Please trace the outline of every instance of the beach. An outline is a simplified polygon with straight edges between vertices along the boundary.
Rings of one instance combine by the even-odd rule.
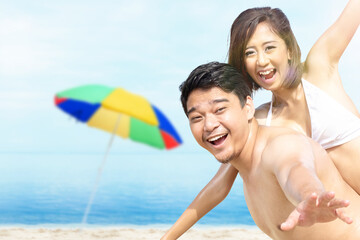
[[[17,239],[28,240],[32,239],[41,240],[49,239],[54,240],[67,240],[80,239],[91,240],[100,239],[113,240],[118,239],[135,240],[160,239],[163,234],[167,231],[168,227],[105,227],[78,228],[66,227],[0,227],[0,240],[15,240]],[[270,240],[270,238],[268,237],[257,228],[244,226],[238,227],[207,227],[195,227],[191,229],[178,239],[185,240],[222,239],[225,240],[239,239],[250,240]]]

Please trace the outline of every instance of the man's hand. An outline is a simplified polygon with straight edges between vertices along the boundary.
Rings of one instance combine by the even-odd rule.
[[[352,219],[348,217],[342,208],[349,206],[350,202],[347,200],[342,200],[335,198],[335,192],[324,192],[319,195],[315,193],[311,194],[308,198],[300,203],[296,208],[289,216],[284,223],[280,224],[280,230],[287,231],[291,230],[297,226],[302,226],[306,227],[318,223],[330,222],[338,218],[348,224],[352,224]]]

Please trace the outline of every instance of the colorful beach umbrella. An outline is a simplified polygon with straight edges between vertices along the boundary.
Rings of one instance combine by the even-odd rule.
[[[74,117],[78,120],[85,123],[90,126],[98,128],[115,134],[124,138],[129,138],[135,141],[147,144],[160,149],[171,149],[180,145],[182,141],[179,135],[171,123],[159,109],[150,103],[144,97],[129,92],[121,88],[113,88],[101,85],[85,85],[73,88],[57,93],[55,97],[55,103],[60,109]]]
[[[171,123],[159,109],[150,103],[143,97],[129,92],[121,88],[113,88],[101,85],[84,85],[60,92],[55,95],[55,103],[60,109],[69,114],[81,122],[85,123],[90,126],[98,128],[112,133],[109,143],[102,162],[101,162],[96,180],[83,217],[82,224],[86,223],[99,184],[103,169],[105,165],[108,153],[115,135],[125,138],[129,138],[137,142],[143,143],[161,149],[172,149],[180,145],[182,141],[179,135]]]

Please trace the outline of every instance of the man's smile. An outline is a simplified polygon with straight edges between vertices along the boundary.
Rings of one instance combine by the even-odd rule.
[[[228,135],[229,134],[222,134],[220,135],[214,136],[207,139],[207,141],[213,145],[217,146],[218,145],[219,145],[224,142]]]

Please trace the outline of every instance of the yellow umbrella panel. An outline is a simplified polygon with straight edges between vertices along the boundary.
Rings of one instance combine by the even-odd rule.
[[[114,128],[118,121],[118,126],[115,131],[115,134],[124,138],[129,138],[135,141],[142,143],[146,143],[154,147],[162,149],[166,147],[160,132],[156,125],[150,125],[142,121],[125,114],[121,114],[107,109],[103,107],[100,107],[93,116],[89,119],[87,123],[89,126],[98,128],[106,131],[111,133],[114,132]]]

